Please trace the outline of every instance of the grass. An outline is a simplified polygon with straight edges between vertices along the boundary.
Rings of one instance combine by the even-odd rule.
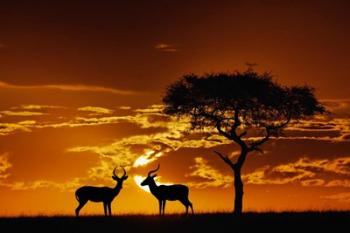
[[[272,212],[262,213],[256,213],[250,212],[238,217],[228,213],[219,213],[201,214],[185,216],[181,215],[167,215],[162,217],[151,215],[125,215],[109,217],[95,216],[85,216],[77,218],[70,216],[59,216],[47,217],[43,216],[31,217],[18,217],[0,218],[0,228],[1,232],[48,232],[52,233],[59,232],[72,232],[76,233],[80,232],[84,233],[91,232],[121,232],[125,233],[130,232],[136,232],[169,233],[175,232],[179,233],[184,232],[211,232],[215,233],[228,232],[284,232],[288,231],[299,232],[303,232],[309,230],[313,232],[317,229],[337,231],[337,229],[349,229],[350,225],[350,212],[288,212],[276,213]]]

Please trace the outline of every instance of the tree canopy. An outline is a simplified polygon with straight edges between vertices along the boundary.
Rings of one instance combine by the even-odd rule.
[[[219,133],[226,137],[235,141],[242,146],[241,140],[247,133],[249,129],[260,130],[265,130],[264,137],[276,136],[280,135],[282,129],[291,119],[299,119],[321,113],[325,111],[324,107],[320,104],[314,95],[314,89],[308,86],[295,86],[289,87],[283,86],[273,81],[271,73],[266,73],[260,74],[250,69],[244,72],[226,73],[213,73],[200,76],[193,74],[186,75],[181,79],[168,87],[165,97],[163,99],[165,106],[164,112],[167,114],[181,116],[190,116],[191,121],[193,128],[214,127],[218,129]],[[266,139],[261,139],[264,141],[250,143],[250,150],[259,150],[258,146],[263,143]]]

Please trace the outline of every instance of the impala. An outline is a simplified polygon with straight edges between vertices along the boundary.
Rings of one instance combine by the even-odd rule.
[[[125,181],[128,177],[124,168],[123,169],[124,174],[119,178],[116,174],[116,168],[114,168],[113,173],[112,179],[116,181],[117,183],[115,187],[113,188],[107,187],[103,187],[83,186],[76,190],[75,194],[77,201],[78,199],[79,204],[75,211],[77,217],[78,215],[79,217],[79,212],[84,206],[88,201],[97,202],[103,202],[105,216],[110,215],[111,217],[111,203],[113,200],[119,193],[122,188],[123,181]]]
[[[158,167],[154,170],[149,171],[147,178],[141,183],[141,186],[145,186],[148,185],[151,193],[158,199],[159,205],[159,215],[164,215],[165,211],[165,208],[166,200],[172,201],[177,200],[181,202],[186,208],[186,216],[188,213],[188,207],[191,207],[192,213],[193,215],[193,210],[192,203],[188,200],[189,191],[188,187],[184,185],[180,184],[168,185],[159,185],[159,186],[155,183],[154,179],[156,176],[156,174],[152,175],[152,173],[158,171],[160,166],[158,164]]]

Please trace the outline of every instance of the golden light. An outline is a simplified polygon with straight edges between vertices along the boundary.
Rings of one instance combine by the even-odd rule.
[[[133,166],[134,167],[138,167],[143,166],[155,160],[155,158],[149,158],[156,152],[152,150],[146,150],[144,155],[142,155],[135,160]],[[156,156],[157,157],[159,157],[158,152]]]
[[[161,157],[163,154],[163,152],[159,152],[154,156],[157,158]]]
[[[138,175],[135,175],[134,178],[134,180],[138,187],[139,187],[143,190],[147,192],[151,192],[150,191],[148,186],[141,186],[141,182],[147,177],[140,176]]]
[[[140,157],[136,159],[133,165],[133,167],[136,167],[143,166],[149,163],[150,162],[148,158],[146,157],[148,156],[141,155]]]
[[[151,192],[150,191],[148,186],[141,186],[142,181],[146,178],[146,177],[138,175],[136,175],[132,178],[134,178],[134,182],[136,183],[138,187],[147,192]],[[160,176],[159,178],[158,176],[156,177],[155,178],[156,182],[158,186],[161,185],[171,185],[174,183],[164,183],[159,181]]]

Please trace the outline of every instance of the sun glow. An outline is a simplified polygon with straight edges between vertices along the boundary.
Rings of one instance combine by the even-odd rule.
[[[140,176],[138,175],[135,175],[134,178],[134,180],[138,187],[139,187],[143,190],[147,192],[151,192],[150,191],[148,186],[141,186],[141,182],[147,177]]]
[[[136,159],[133,165],[133,167],[136,167],[143,166],[149,163],[150,162],[147,156],[143,155],[142,155]]]
[[[132,178],[134,178],[134,182],[136,183],[138,187],[147,192],[151,192],[150,191],[148,186],[141,186],[142,181],[146,178],[146,177],[138,175],[136,175]],[[174,183],[165,183],[159,182],[159,178],[161,177],[155,177],[155,178],[157,185],[171,185]]]
[[[134,161],[133,166],[133,167],[137,167],[144,166],[149,163],[153,161],[157,158],[161,157],[164,154],[161,152],[159,152],[155,154],[155,151],[153,150],[146,150],[144,154],[140,156]]]

